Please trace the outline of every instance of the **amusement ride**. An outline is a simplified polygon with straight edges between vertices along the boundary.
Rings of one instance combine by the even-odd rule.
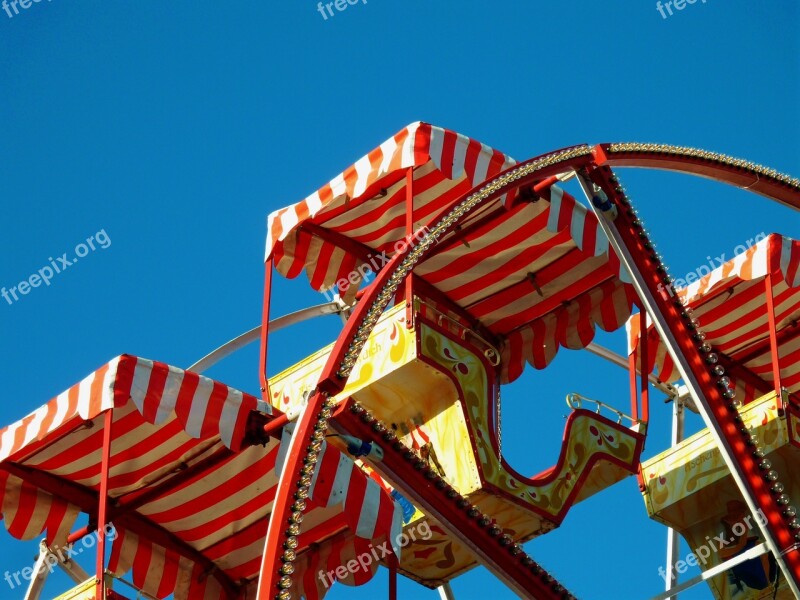
[[[625,168],[657,169],[710,178],[800,210],[800,181],[759,165],[707,151],[657,144],[620,143],[573,146],[520,162],[469,137],[419,121],[401,130],[300,202],[270,214],[268,224],[261,323],[186,369],[123,353],[0,433],[2,516],[7,532],[19,539],[41,539],[25,599],[39,599],[48,574],[57,565],[76,583],[58,599],[149,598],[252,600],[322,598],[333,585],[367,585],[380,566],[388,570],[390,600],[396,599],[398,574],[453,599],[449,581],[482,564],[517,596],[542,600],[572,598],[568,581],[557,581],[522,545],[559,527],[572,506],[630,476],[637,478],[648,515],[668,528],[668,565],[678,562],[678,535],[694,548],[701,575],[682,582],[671,569],[661,599],[702,581],[717,598],[800,598],[800,477],[794,477],[800,455],[800,241],[772,233],[684,287],[676,287],[619,176]],[[562,446],[552,467],[532,477],[519,473],[505,459],[501,443],[502,390],[528,369],[546,370],[561,347],[598,354],[628,370],[629,405],[617,408],[570,392]],[[335,341],[276,375],[267,373],[271,334],[308,318],[338,313],[344,325]],[[258,394],[245,393],[202,375],[207,368],[254,341],[260,343]],[[271,311],[274,276],[303,279],[334,299],[276,319]],[[672,446],[642,463],[653,392],[673,401]],[[593,341],[597,327],[608,332],[627,328],[628,357],[619,356]],[[96,550],[94,569],[88,573],[67,550],[91,538]],[[684,411],[698,412],[706,428],[684,438]],[[701,549],[723,531],[734,542],[705,556]]]

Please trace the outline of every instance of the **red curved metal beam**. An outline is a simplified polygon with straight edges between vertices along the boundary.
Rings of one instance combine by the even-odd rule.
[[[597,164],[615,167],[649,168],[695,175],[711,179],[745,189],[782,203],[800,211],[800,180],[751,162],[712,152],[690,148],[659,144],[617,143],[605,143],[595,146],[593,151]]]

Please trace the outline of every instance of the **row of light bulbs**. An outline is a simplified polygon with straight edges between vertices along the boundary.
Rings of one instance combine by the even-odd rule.
[[[790,505],[791,499],[785,492],[785,486],[779,480],[779,474],[772,467],[772,462],[765,458],[765,452],[759,444],[758,436],[747,428],[739,411],[743,405],[742,401],[736,398],[737,392],[730,377],[726,375],[726,371],[712,345],[706,339],[708,335],[700,329],[700,324],[691,307],[685,306],[676,296],[674,303],[687,328],[691,331],[693,340],[715,379],[715,385],[721,389],[721,394],[727,402],[727,407],[734,413],[733,418],[747,445],[751,447],[751,453],[776,500],[788,525],[794,532],[795,541],[800,541],[800,520],[795,507]],[[618,194],[618,198],[638,235],[665,284],[671,284],[674,280],[669,274],[660,254],[655,251],[655,246],[650,240],[636,209],[632,207],[616,175],[612,173],[610,180]]]

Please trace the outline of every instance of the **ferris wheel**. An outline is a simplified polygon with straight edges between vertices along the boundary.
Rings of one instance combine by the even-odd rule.
[[[451,598],[450,580],[482,564],[513,592],[524,598],[571,598],[568,581],[557,581],[546,569],[547,557],[530,557],[521,544],[557,529],[573,506],[629,476],[637,477],[649,516],[669,527],[668,564],[677,565],[677,535],[689,542],[700,576],[680,582],[681,567],[666,571],[663,599],[701,581],[719,598],[800,598],[800,523],[793,503],[800,501],[800,396],[800,242],[774,233],[754,240],[730,261],[711,265],[690,282],[673,280],[617,174],[623,168],[661,169],[710,178],[800,209],[800,181],[749,162],[701,150],[654,144],[577,145],[519,162],[475,139],[419,121],[401,130],[303,200],[269,215],[262,323],[186,369],[131,355],[120,355],[0,434],[3,520],[9,532],[20,539],[42,539],[25,598],[39,599],[47,572],[61,566],[77,584],[61,598],[124,598],[128,589],[144,598],[320,599],[335,585],[367,585],[381,565],[389,571],[389,598],[396,598],[398,574]],[[526,368],[547,369],[561,348],[594,352],[629,370],[630,404],[622,408],[570,393],[562,447],[553,450],[554,466],[534,476],[520,474],[503,456],[500,410],[504,386],[518,379]],[[271,333],[314,316],[340,314],[344,326],[335,341],[280,373],[268,376]],[[203,376],[204,369],[250,342],[260,342],[259,393],[249,394]],[[270,320],[274,276],[304,279],[331,301]],[[674,401],[673,446],[642,463],[653,389]],[[606,332],[627,328],[629,357],[618,356],[593,342],[598,327]],[[683,410],[699,412],[707,428],[683,439]],[[96,555],[94,576],[78,566],[77,554],[85,548]],[[709,544],[724,531],[724,548]],[[75,528],[82,513],[89,524]]]

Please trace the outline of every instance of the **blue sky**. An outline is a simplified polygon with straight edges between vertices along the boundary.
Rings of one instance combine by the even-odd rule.
[[[11,304],[0,298],[0,360],[4,380],[0,424],[18,419],[123,351],[184,367],[259,321],[265,220],[270,211],[299,200],[408,123],[421,119],[472,136],[519,159],[580,142],[653,141],[700,147],[742,157],[797,175],[800,171],[798,3],[787,1],[706,0],[663,19],[653,1],[570,2],[370,0],[324,19],[312,0],[281,2],[74,2],[50,0],[29,5],[10,18],[0,10],[0,149],[0,287],[15,285],[101,230],[111,242]],[[660,591],[665,531],[648,518],[633,478],[576,507],[561,528],[525,546],[580,598],[646,598]],[[726,252],[763,231],[800,236],[798,214],[761,198],[706,181],[676,175],[631,171],[620,173],[675,276],[694,270],[708,254]],[[530,372],[504,392],[504,451],[520,472],[534,473],[551,465],[558,454],[567,392],[576,391],[626,407],[625,373],[582,353],[563,351],[546,372]],[[340,324],[334,317],[275,336],[270,370],[275,372],[334,338]],[[256,348],[250,348],[214,369],[210,375],[247,391],[257,391]],[[512,597],[490,574],[478,568],[453,582],[457,598]],[[276,283],[275,316],[324,300],[299,280]],[[4,531],[0,537],[0,571],[30,566],[36,544],[21,544]],[[646,457],[667,447],[669,410],[655,394]],[[330,598],[371,598],[385,593],[385,570],[370,587],[334,589]],[[436,598],[436,594],[405,581],[400,597]],[[617,333],[600,341],[623,352],[625,340]],[[710,598],[701,587],[682,598]],[[0,597],[23,597],[0,584]]]

